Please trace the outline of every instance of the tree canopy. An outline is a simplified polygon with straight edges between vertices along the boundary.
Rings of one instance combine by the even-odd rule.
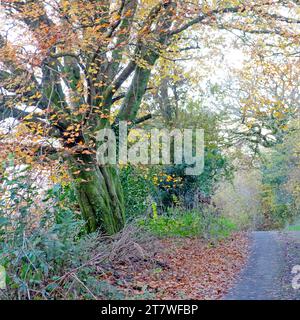
[[[201,50],[202,43],[209,43],[209,33],[219,29],[237,33],[246,44],[249,39],[265,49],[270,46],[286,50],[299,44],[298,20],[299,10],[297,2],[273,1],[174,1],[170,0],[146,1],[100,1],[54,0],[36,1],[2,0],[1,5],[1,14],[3,21],[0,34],[0,88],[0,112],[2,120],[9,118],[23,125],[22,137],[26,131],[46,141],[47,147],[36,147],[34,152],[44,156],[58,152],[68,167],[75,183],[80,206],[91,231],[99,227],[110,233],[118,231],[124,225],[124,198],[116,168],[98,166],[95,160],[95,154],[98,146],[95,137],[98,130],[107,127],[117,128],[119,121],[123,120],[136,124],[148,120],[152,115],[140,114],[142,101],[147,91],[151,92],[152,69],[156,69],[156,78],[164,79],[164,68],[154,68],[162,61],[174,61],[184,59],[190,50]],[[249,82],[246,87],[250,94],[244,99],[244,115],[254,112],[261,117],[264,111],[260,111],[261,102],[257,101],[255,91],[260,89]],[[276,68],[269,65],[261,67],[263,73],[267,71],[273,79]],[[250,134],[257,135],[257,124],[252,124]],[[274,35],[271,43],[264,44],[265,36]],[[18,146],[18,152],[28,152],[28,148]],[[253,50],[251,54],[260,57],[260,49]],[[270,117],[280,112],[274,107]],[[244,77],[243,81],[249,81],[250,74]],[[267,144],[264,137],[261,142]],[[246,110],[250,103],[250,111]],[[274,102],[264,101],[269,104]]]

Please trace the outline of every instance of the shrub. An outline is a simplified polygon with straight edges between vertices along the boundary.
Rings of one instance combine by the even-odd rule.
[[[194,210],[184,211],[177,208],[169,209],[167,214],[151,218],[146,218],[138,221],[139,225],[144,227],[147,230],[160,237],[202,237],[208,239],[218,239],[228,237],[232,231],[236,230],[236,226],[228,219],[224,217],[218,216],[215,214],[213,209],[209,207],[205,209],[201,212],[195,209]]]
[[[163,169],[162,173],[159,178],[158,189],[158,197],[157,201],[162,203],[163,207],[172,207],[178,199],[183,199],[182,204],[187,208],[197,207],[200,203],[195,202],[195,192],[198,191],[206,197],[211,197],[213,194],[217,184],[222,179],[230,179],[232,176],[232,167],[229,163],[227,158],[216,148],[212,148],[210,149],[206,148],[204,158],[205,156],[205,163],[203,173],[194,176],[185,174],[186,164],[176,165],[169,166]]]
[[[120,169],[120,177],[125,197],[125,203],[126,215],[128,219],[133,218],[145,213],[148,208],[150,204],[149,195],[153,194],[154,186],[151,180],[151,178],[149,179],[145,172],[141,169],[129,165]]]
[[[266,227],[270,228],[279,227],[283,227],[297,219],[300,213],[299,198],[300,174],[299,139],[299,121],[294,123],[291,123],[290,130],[285,136],[282,142],[278,144],[268,153],[264,156],[262,168],[263,186],[263,211],[266,218]]]
[[[133,257],[144,257],[145,253],[136,241],[140,241],[139,232],[134,228],[127,227],[120,233],[114,237],[103,237],[97,233],[86,235],[84,231],[84,223],[71,205],[73,194],[71,186],[63,187],[56,185],[50,190],[49,189],[43,203],[36,202],[39,195],[30,176],[30,172],[28,168],[21,173],[11,169],[12,174],[3,176],[3,182],[0,186],[1,201],[0,206],[0,265],[5,267],[7,275],[7,290],[0,291],[0,299],[124,299],[124,294],[114,286],[101,278],[101,274],[111,271],[112,263],[116,261],[119,263]]]

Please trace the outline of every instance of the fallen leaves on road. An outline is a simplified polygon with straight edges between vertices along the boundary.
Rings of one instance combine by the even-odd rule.
[[[133,262],[129,265],[125,264],[118,266],[108,280],[112,283],[118,283],[119,288],[124,291],[127,295],[145,299],[149,296],[153,298],[162,299],[220,299],[226,292],[233,283],[246,260],[248,249],[248,236],[244,233],[236,233],[224,240],[214,243],[207,243],[200,239],[191,238],[171,239],[156,240],[156,245],[157,250],[151,262],[147,259]]]

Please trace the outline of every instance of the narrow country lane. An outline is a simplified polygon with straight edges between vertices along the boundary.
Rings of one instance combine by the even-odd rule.
[[[252,233],[252,245],[249,259],[244,269],[241,273],[235,285],[224,298],[226,300],[271,300],[275,299],[286,300],[300,300],[300,289],[296,290],[292,288],[292,280],[295,275],[291,273],[293,266],[300,265],[300,232],[292,231],[287,232],[267,231],[258,231]]]

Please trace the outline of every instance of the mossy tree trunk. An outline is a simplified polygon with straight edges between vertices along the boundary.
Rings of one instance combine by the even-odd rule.
[[[125,222],[124,201],[121,183],[119,179],[117,166],[99,166],[95,158],[98,146],[95,140],[99,131],[104,128],[117,128],[119,120],[133,123],[138,115],[142,99],[146,91],[152,68],[159,57],[161,51],[169,45],[172,35],[169,31],[173,21],[176,3],[171,1],[157,3],[142,19],[138,37],[134,21],[139,18],[139,1],[121,1],[118,9],[112,11],[110,1],[99,4],[95,1],[86,2],[76,20],[65,25],[67,14],[52,20],[42,1],[32,8],[32,1],[13,2],[21,22],[26,25],[39,44],[38,51],[42,55],[37,59],[29,59],[36,62],[27,71],[27,57],[22,63],[17,59],[6,58],[1,60],[5,67],[0,72],[8,91],[16,91],[16,96],[8,95],[9,103],[3,107],[0,100],[0,114],[3,108],[7,116],[12,116],[12,107],[18,99],[24,104],[23,97],[31,105],[45,111],[43,115],[38,114],[35,119],[45,128],[45,136],[58,139],[62,147],[56,150],[68,164],[70,173],[73,179],[79,204],[89,232],[99,229],[108,234],[113,234],[121,230]],[[86,28],[86,9],[92,21],[98,21],[95,28]],[[0,36],[0,46],[6,46],[7,41]],[[50,41],[49,47],[45,46],[45,41],[48,37],[56,41]],[[21,114],[20,110],[14,109],[15,118]],[[120,109],[113,104],[122,101]],[[77,8],[70,4],[66,11]],[[37,76],[32,72],[40,66]],[[22,110],[23,121],[28,114]],[[16,83],[16,74],[22,80]],[[33,12],[34,16],[27,15],[28,12]],[[24,94],[20,94],[20,84]],[[118,12],[118,19],[113,12]],[[61,25],[65,29],[62,34]],[[110,123],[113,117],[115,123]],[[13,81],[6,81],[9,77]],[[131,53],[133,44],[135,48]],[[117,115],[112,117],[117,110]],[[38,9],[38,14],[34,11]],[[95,29],[92,33],[90,29]],[[81,39],[85,39],[83,44]]]
[[[80,206],[83,217],[86,221],[86,227],[88,232],[92,232],[98,229],[107,234],[113,234],[119,231],[124,227],[125,221],[125,210],[123,193],[121,184],[118,173],[117,168],[113,166],[99,166],[91,161],[91,157],[81,155],[79,160],[77,157],[71,159],[70,162],[71,173],[73,177],[78,202]]]

